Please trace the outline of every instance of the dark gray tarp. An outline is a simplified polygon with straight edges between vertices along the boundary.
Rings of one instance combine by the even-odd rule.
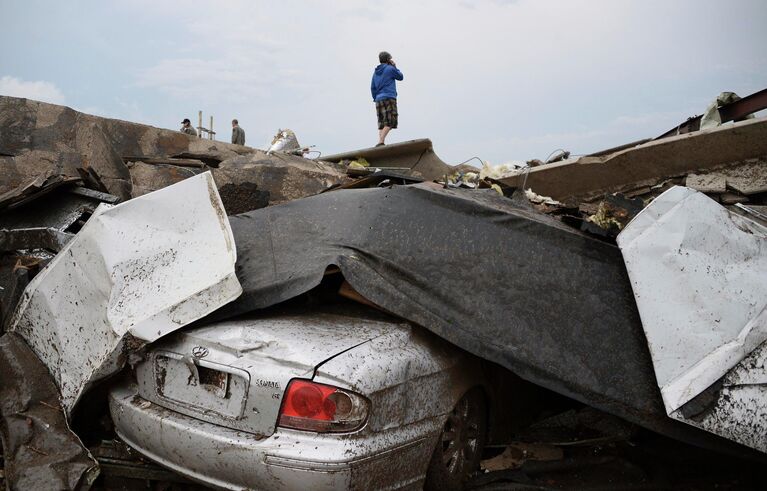
[[[230,217],[238,253],[237,274],[245,290],[241,298],[223,309],[227,316],[278,303],[318,286],[328,265],[339,265],[346,280],[363,296],[387,310],[424,327],[472,353],[506,367],[527,380],[638,423],[662,430],[673,424],[665,415],[633,296],[620,253],[616,246],[594,239],[490,190],[444,190],[418,185],[382,189],[342,190]]]
[[[59,393],[48,370],[20,336],[15,333],[6,333],[0,339],[0,431],[2,439],[6,478],[10,490],[87,490],[98,475],[98,466],[76,435],[70,430],[60,406]]]

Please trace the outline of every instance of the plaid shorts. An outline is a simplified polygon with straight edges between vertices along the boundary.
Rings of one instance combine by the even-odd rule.
[[[387,99],[376,102],[376,109],[378,121],[378,129],[382,129],[387,126],[393,129],[397,127],[398,123],[397,100],[395,99]]]

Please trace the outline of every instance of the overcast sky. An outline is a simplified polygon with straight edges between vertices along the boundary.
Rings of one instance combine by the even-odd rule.
[[[375,112],[368,87],[379,50],[389,50],[406,78],[399,85],[400,128],[390,134],[389,142],[431,137],[438,155],[452,164],[476,156],[494,163],[542,158],[561,147],[578,155],[659,134],[703,110],[720,91],[733,91],[742,96],[767,87],[767,0],[579,1],[575,0],[379,1],[156,1],[0,1],[3,27],[0,31],[0,93],[64,104],[85,112],[177,129],[184,116],[196,121],[198,110],[214,116],[220,139],[229,140],[231,118],[239,118],[250,146],[266,147],[278,128],[292,128],[303,145],[313,144],[325,154],[374,145],[377,139]]]

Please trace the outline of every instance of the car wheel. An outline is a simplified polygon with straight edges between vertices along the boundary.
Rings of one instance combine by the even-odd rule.
[[[463,489],[464,485],[471,473],[477,469],[485,442],[486,432],[486,409],[484,396],[479,389],[473,389],[465,394],[458,402],[447,418],[428,467],[424,489],[430,491],[442,490],[455,491]]]

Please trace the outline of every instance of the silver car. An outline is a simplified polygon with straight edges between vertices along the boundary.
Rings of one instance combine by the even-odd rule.
[[[144,360],[135,367],[135,379],[119,384],[110,391],[110,410],[118,435],[129,445],[148,458],[191,479],[220,489],[421,489],[458,489],[477,466],[486,436],[488,395],[481,361],[419,327],[373,313],[351,315],[310,312],[254,315],[183,331],[152,346]]]

